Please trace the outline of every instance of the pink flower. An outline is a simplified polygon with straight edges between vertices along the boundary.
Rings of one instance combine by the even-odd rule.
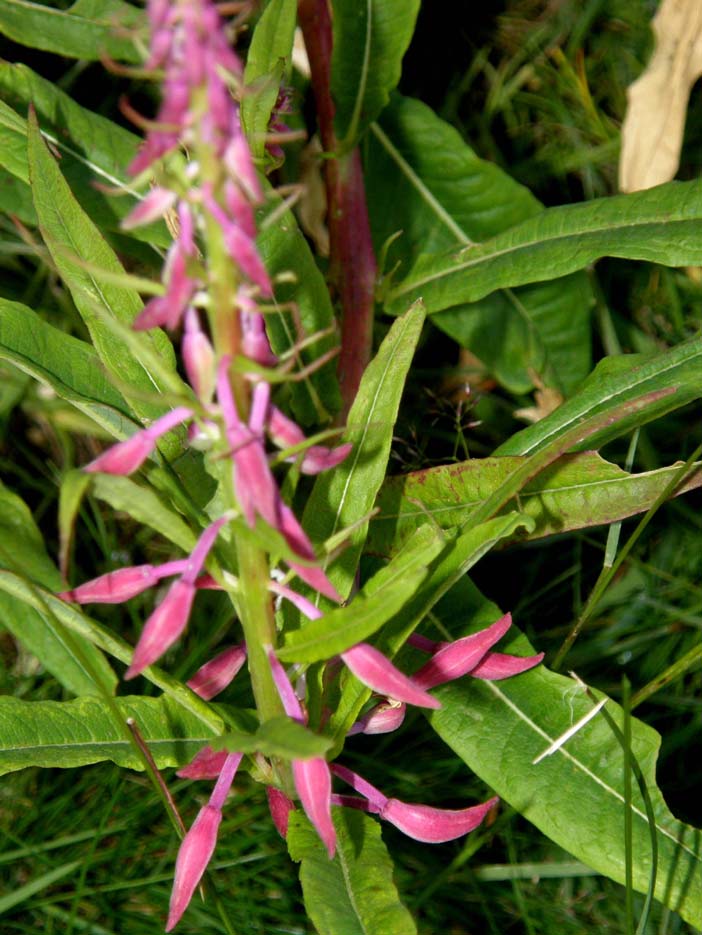
[[[427,694],[419,684],[402,673],[378,650],[366,643],[360,643],[341,654],[341,658],[358,679],[374,691],[387,696],[416,706],[437,709],[441,707],[440,701]]]
[[[246,648],[243,643],[226,649],[202,666],[186,684],[203,699],[210,700],[223,691],[234,679],[242,667],[246,659]]]
[[[242,758],[242,754],[228,754],[208,804],[201,809],[195,821],[181,843],[176,862],[175,874],[166,931],[170,932],[180,920],[192,897],[213,854],[222,817],[222,808]]]
[[[181,347],[184,366],[190,384],[193,388],[199,400],[206,405],[211,401],[214,391],[216,379],[216,367],[214,350],[209,339],[201,328],[198,315],[194,308],[190,307],[185,312],[185,330]]]
[[[288,796],[280,790],[272,786],[267,786],[266,791],[269,808],[273,822],[281,837],[285,839],[287,835],[290,811],[296,810],[294,804]]]
[[[427,843],[442,843],[463,836],[476,828],[499,800],[496,796],[479,805],[459,810],[434,808],[430,806],[408,803],[388,797],[357,774],[345,767],[334,764],[330,770],[362,794],[365,800],[344,796],[333,796],[333,803],[359,808],[375,814],[391,823],[409,837]]]
[[[393,732],[401,726],[404,720],[406,712],[406,703],[393,700],[384,700],[373,708],[356,722],[348,732],[349,736],[360,733],[369,734],[381,734]]]
[[[177,574],[184,570],[187,560],[178,560],[159,566],[147,564],[122,568],[95,578],[71,590],[62,592],[58,595],[61,599],[79,604],[98,603],[116,604],[124,602],[154,586],[164,577]]]
[[[228,755],[227,751],[213,751],[208,745],[198,752],[191,762],[177,771],[177,775],[182,778],[186,778],[194,780],[217,779],[221,772]]]
[[[326,848],[330,859],[334,856],[336,845],[336,835],[331,816],[331,777],[328,763],[321,757],[313,757],[305,760],[293,760],[292,765],[295,787],[306,815],[313,824]],[[271,648],[268,653],[273,678],[287,715],[300,723],[306,723],[302,707],[284,670]]]
[[[300,468],[302,473],[313,475],[337,466],[348,456],[352,448],[350,442],[333,449],[318,445],[308,446],[302,453]],[[268,432],[273,442],[281,449],[292,448],[305,443],[305,435],[295,422],[286,417],[280,410],[272,405],[268,426]],[[293,455],[289,460],[295,461],[297,457]]]
[[[133,655],[132,662],[125,674],[125,679],[130,679],[141,673],[146,667],[154,663],[181,635],[187,624],[197,588],[196,582],[206,558],[222,526],[227,522],[229,518],[223,517],[213,523],[203,532],[186,564],[181,577],[172,583],[166,596],[150,616],[143,629]]]
[[[176,426],[193,417],[193,413],[188,407],[178,407],[156,420],[146,429],[139,431],[128,439],[114,445],[83,468],[86,472],[95,473],[99,472],[118,475],[129,475],[138,469],[155,449],[158,439]]]
[[[435,643],[417,635],[411,636],[409,642],[417,648],[432,653],[432,657],[413,677],[415,682],[423,688],[428,689],[466,675],[486,679],[506,678],[530,669],[540,663],[543,658],[543,653],[527,657],[520,657],[490,652],[490,648],[507,632],[512,622],[509,612],[488,627],[476,633],[449,643]]]

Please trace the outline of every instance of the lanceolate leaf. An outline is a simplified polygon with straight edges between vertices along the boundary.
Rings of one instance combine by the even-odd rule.
[[[698,234],[702,211],[702,182],[670,182],[647,191],[598,199],[584,203],[547,209],[537,216],[485,242],[437,257],[420,258],[404,280],[391,289],[387,297],[387,308],[398,313],[411,301],[421,296],[430,314],[464,302],[476,301],[496,290],[551,279],[577,271],[604,256],[610,256],[649,261],[671,266],[697,265],[702,263],[702,247]]]
[[[124,28],[135,29],[144,24],[144,12],[120,0],[77,0],[67,11],[54,6],[45,6],[25,0],[0,0],[0,31],[17,43],[59,55],[91,61],[97,60],[103,55],[138,63],[140,55],[132,39],[124,36]]]
[[[405,380],[424,321],[424,310],[419,303],[394,323],[374,359],[366,370],[356,398],[349,414],[347,431],[343,440],[353,443],[353,449],[345,461],[334,471],[319,475],[306,506],[303,520],[305,527],[315,540],[322,541],[363,518],[371,510],[386,471],[393,431]],[[343,553],[328,569],[330,579],[345,598],[350,593],[360,553],[367,534],[367,522],[355,528]]]
[[[519,501],[521,511],[536,521],[532,532],[520,531],[520,538],[533,539],[597,525],[612,523],[648,509],[681,465],[676,465],[640,474],[630,474],[591,451],[561,457],[521,491]],[[478,459],[388,478],[381,489],[376,503],[380,511],[371,521],[366,552],[386,556],[394,553],[420,525],[431,519],[444,529],[464,523],[479,502],[489,496],[524,459],[516,457]],[[679,494],[702,485],[702,470],[697,469],[675,493]]]
[[[135,423],[129,416],[129,407],[120,394],[106,378],[100,360],[90,345],[60,331],[41,319],[35,312],[23,305],[0,298],[0,357],[6,359],[73,404],[116,438],[124,438],[136,429]]]
[[[134,352],[134,344],[129,344],[110,327],[111,320],[128,328],[142,307],[140,296],[131,288],[107,283],[80,265],[81,261],[99,269],[118,275],[124,273],[121,264],[98,230],[76,201],[41,136],[35,117],[29,116],[29,161],[33,195],[43,237],[62,276],[89,330],[98,355],[126,396],[135,412],[142,418],[154,418],[163,413],[165,407],[158,397],[161,392],[178,390],[184,386],[175,372],[173,348],[163,333],[155,330],[139,336],[145,359],[149,352],[160,359],[159,373],[155,373],[152,363],[144,364]],[[169,435],[163,447],[164,453],[175,455],[180,447],[175,435]]]
[[[436,691],[444,707],[431,716],[431,725],[473,771],[493,787],[501,797],[575,857],[621,883],[625,877],[624,811],[624,752],[604,719],[598,715],[551,755],[534,765],[532,761],[594,706],[574,680],[540,667],[499,683],[467,678]],[[643,773],[655,811],[658,854],[656,896],[695,925],[702,915],[702,832],[674,819],[656,785],[655,768],[661,736],[637,719],[632,719],[632,751]],[[632,804],[634,888],[645,893],[649,885],[651,840],[643,801],[635,782]],[[459,607],[466,626],[478,617],[483,627],[486,613],[491,620],[500,613],[466,582],[443,618],[441,605],[435,611],[455,632]],[[503,649],[523,656],[533,651],[527,640],[513,628]],[[608,700],[607,710],[621,727],[623,713],[617,704]]]
[[[652,355],[633,354],[607,358],[600,362],[577,394],[544,419],[513,436],[496,450],[497,455],[524,455],[536,452],[551,444],[575,425],[598,414],[604,415],[648,392],[671,391],[609,424],[604,423],[595,433],[573,445],[573,449],[599,448],[608,441],[699,398],[702,393],[702,338],[696,337],[660,354]]]
[[[247,57],[244,79],[247,89],[241,103],[242,122],[249,138],[252,151],[260,158],[264,156],[265,138],[272,111],[279,93],[281,81],[289,78],[297,8],[295,0],[269,0],[254,30]]]
[[[494,164],[479,158],[457,131],[422,103],[396,94],[369,133],[364,165],[370,218],[376,249],[380,251],[390,238],[401,232],[388,249],[385,267],[396,280],[405,276],[421,255],[434,256],[487,239],[541,212],[542,206],[530,192]],[[454,299],[447,310],[432,317],[432,322],[477,356],[502,383],[516,393],[532,388],[535,374],[542,382],[569,392],[587,375],[590,367],[590,309],[594,301],[586,274],[579,273],[550,282],[495,292],[476,303],[459,305]]]
[[[331,862],[315,830],[299,810],[291,814],[287,840],[291,858],[300,864],[300,876],[306,909],[319,935],[415,935],[416,929],[411,916],[401,902],[394,884],[392,862],[382,841],[379,823],[358,811],[335,808],[332,814],[337,836],[337,854]]]
[[[31,652],[54,677],[70,691],[76,694],[98,694],[101,690],[114,691],[118,679],[101,652],[81,635],[71,634],[67,637],[61,626],[42,607],[32,608],[20,599],[8,593],[0,593],[0,624],[8,630],[27,651]],[[32,582],[47,588],[58,590],[61,586],[61,578],[45,550],[42,536],[26,504],[10,490],[0,483],[0,567],[16,572]]]
[[[332,91],[336,108],[335,131],[343,149],[351,149],[368,126],[378,115],[388,102],[390,92],[396,87],[400,77],[402,60],[411,39],[419,6],[418,0],[332,0],[333,24]]]
[[[76,767],[108,760],[127,768],[140,770],[144,768],[142,760],[128,736],[115,721],[112,709],[105,701],[92,697],[66,702],[34,701],[30,702],[8,697],[0,697],[0,775],[29,766],[54,767]],[[160,698],[132,697],[116,698],[115,703],[124,720],[132,716],[159,768],[184,765],[211,740],[213,733],[194,715],[164,696]]]
[[[3,111],[5,118],[0,120],[0,139],[4,143],[0,152],[0,163],[21,179],[28,182],[26,114],[31,104],[37,112],[42,131],[61,156],[61,171],[82,207],[103,231],[117,231],[122,218],[134,208],[138,194],[124,170],[134,156],[141,141],[139,137],[110,120],[81,106],[53,83],[44,79],[25,65],[0,62],[0,92],[6,103]],[[168,247],[172,238],[163,223],[135,228],[126,235],[160,247]],[[96,185],[120,190],[123,194],[117,197],[104,194]],[[160,263],[158,253],[154,250],[152,256],[155,263]]]

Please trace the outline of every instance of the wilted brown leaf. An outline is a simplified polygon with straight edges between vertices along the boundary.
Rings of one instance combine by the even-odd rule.
[[[664,0],[652,22],[656,43],[655,51],[645,71],[628,89],[628,108],[622,128],[622,145],[619,169],[619,187],[624,193],[644,189],[673,179],[678,167],[688,101],[692,85],[702,73],[702,3],[698,0]]]

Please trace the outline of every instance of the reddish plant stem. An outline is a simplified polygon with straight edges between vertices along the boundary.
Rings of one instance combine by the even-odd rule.
[[[341,422],[345,420],[359,386],[362,375],[371,357],[374,308],[374,290],[377,266],[373,250],[359,147],[338,156],[339,143],[334,130],[334,105],[331,92],[332,28],[328,0],[300,0],[298,7],[300,22],[309,59],[321,141],[326,155],[325,172],[330,240],[330,281],[339,298],[342,313],[341,346],[338,368],[342,399]]]

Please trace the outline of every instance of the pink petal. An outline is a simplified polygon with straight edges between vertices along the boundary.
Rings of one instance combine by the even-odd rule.
[[[203,699],[210,700],[225,689],[230,684],[242,667],[246,659],[246,651],[245,644],[241,644],[226,649],[211,660],[204,664],[186,684]]]
[[[507,614],[491,625],[479,632],[442,646],[432,657],[413,677],[416,683],[423,688],[428,689],[463,676],[475,668],[489,650],[507,631],[511,625],[511,615]]]
[[[372,734],[383,734],[395,731],[400,727],[404,720],[406,712],[406,704],[389,701],[384,701],[373,708],[353,725],[347,734],[352,735],[357,733]]]
[[[176,862],[174,882],[170,903],[166,932],[170,932],[180,920],[188,905],[202,877],[215,849],[219,827],[222,819],[221,811],[207,804],[200,811],[196,819],[181,843]]]
[[[125,230],[130,230],[136,227],[154,222],[163,216],[174,204],[177,196],[175,192],[161,187],[154,187],[121,222],[121,227]]]
[[[214,350],[209,339],[201,328],[197,312],[191,307],[186,310],[185,323],[185,329],[181,347],[184,366],[188,379],[198,398],[203,404],[207,404],[211,401],[214,391],[216,375],[216,367]]]
[[[154,663],[180,637],[188,621],[195,592],[195,586],[178,578],[170,587],[164,599],[148,618],[134,652],[132,662],[125,674],[125,679],[130,679],[141,673],[146,667]]]
[[[411,679],[403,674],[378,650],[366,643],[360,643],[340,655],[345,663],[357,678],[375,691],[388,697],[417,706],[435,709],[441,708],[440,702],[428,694]]]
[[[544,652],[532,656],[522,657],[493,652],[488,652],[478,664],[467,675],[484,680],[501,680],[528,670],[539,664],[544,659]]]
[[[427,843],[442,843],[463,836],[476,828],[499,800],[497,796],[480,805],[460,810],[439,809],[424,805],[417,805],[403,802],[391,798],[380,812],[380,817],[392,823],[400,830],[413,839]]]
[[[294,803],[285,793],[273,786],[267,786],[266,791],[270,813],[276,828],[283,839],[287,838],[287,834],[290,812],[295,809]]]
[[[226,751],[213,751],[208,745],[198,752],[191,762],[177,771],[177,775],[182,778],[186,778],[194,780],[215,779],[220,775],[228,754]]]
[[[307,722],[299,700],[283,667],[272,649],[268,648],[268,655],[272,676],[287,716],[303,724]]]
[[[128,439],[114,445],[87,465],[84,470],[89,473],[95,473],[100,472],[115,475],[128,475],[138,470],[156,446],[156,440],[148,437],[144,431],[139,431]]]
[[[321,756],[306,760],[294,760],[292,764],[295,786],[305,812],[317,831],[326,848],[330,859],[334,856],[336,845],[336,835],[331,816],[331,777],[328,764]]]
[[[58,595],[64,600],[81,604],[94,603],[105,603],[114,604],[126,601],[158,583],[160,577],[155,573],[152,565],[143,565],[124,568],[100,576],[85,583],[72,590],[66,591]]]

